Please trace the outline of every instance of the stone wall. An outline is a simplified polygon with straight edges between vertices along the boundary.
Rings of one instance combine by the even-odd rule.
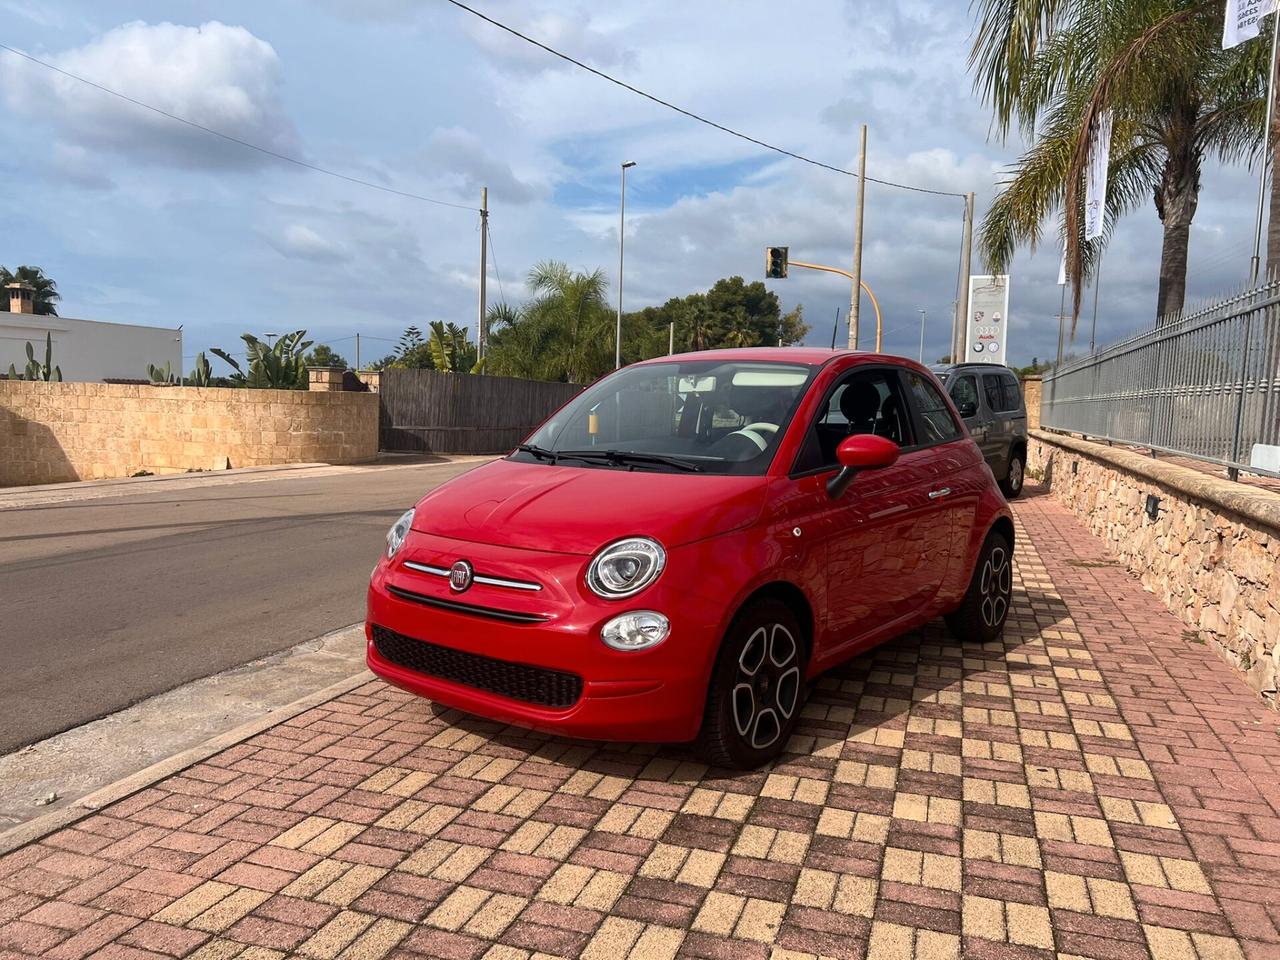
[[[378,398],[372,393],[117,385],[100,383],[52,383],[0,380],[0,486],[123,477],[145,470],[155,474],[300,462],[355,463],[373,460],[377,454]]]
[[[1041,410],[1043,395],[1043,385],[1041,376],[1028,376],[1021,379],[1027,418],[1028,429],[1039,429],[1041,425]]]
[[[1027,475],[1047,482],[1051,494],[1078,515],[1105,546],[1180,618],[1244,676],[1251,687],[1271,706],[1279,709],[1277,682],[1280,664],[1280,494],[1102,444],[1038,431],[1031,434]],[[1159,498],[1154,519],[1147,514],[1148,495]]]

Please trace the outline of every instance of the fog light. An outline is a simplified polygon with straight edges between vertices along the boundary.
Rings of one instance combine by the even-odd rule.
[[[601,637],[605,644],[619,651],[632,651],[650,648],[662,642],[670,633],[670,626],[668,618],[661,614],[653,611],[634,611],[614,617],[602,628]]]

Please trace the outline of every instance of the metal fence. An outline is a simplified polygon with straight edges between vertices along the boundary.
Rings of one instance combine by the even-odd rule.
[[[1056,368],[1043,377],[1042,427],[1136,445],[1156,451],[1181,455],[1228,467],[1233,478],[1239,470],[1280,477],[1280,282],[1274,282],[1187,316],[1155,325],[1153,329]]]
[[[547,417],[582,389],[582,385],[413,369],[387,369],[381,373],[379,390],[380,410],[380,446],[381,450],[465,454],[507,453]]]

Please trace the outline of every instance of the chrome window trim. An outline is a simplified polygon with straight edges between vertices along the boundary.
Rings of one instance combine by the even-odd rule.
[[[536,583],[477,574],[473,578],[473,583],[534,592],[541,591],[542,586]],[[448,569],[406,560],[402,565],[406,568],[444,578],[448,578],[451,573]]]

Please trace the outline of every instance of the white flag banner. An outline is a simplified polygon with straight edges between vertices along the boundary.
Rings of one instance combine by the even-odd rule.
[[[1229,49],[1258,36],[1261,18],[1276,11],[1278,0],[1226,0],[1226,8],[1222,43],[1223,49]]]
[[[1112,126],[1111,111],[1104,111],[1097,116],[1089,154],[1086,175],[1085,222],[1085,240],[1091,240],[1104,234],[1108,168]]]

